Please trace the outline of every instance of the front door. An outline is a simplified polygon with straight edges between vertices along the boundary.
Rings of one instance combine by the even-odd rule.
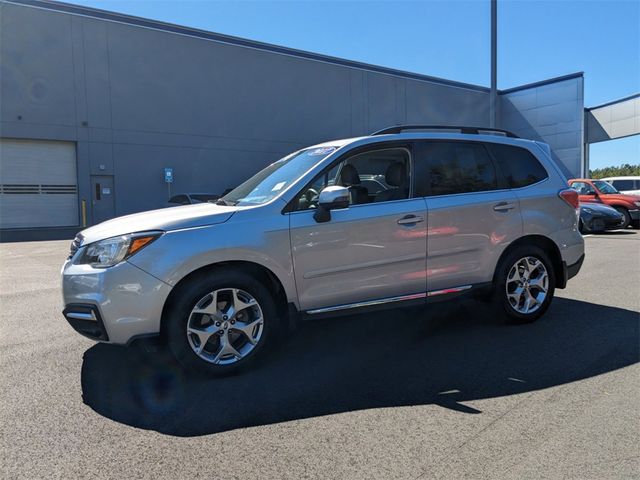
[[[114,217],[115,216],[114,199],[114,193],[113,176],[91,176],[92,200],[92,217],[94,225]]]
[[[413,170],[410,150],[406,148],[392,148],[382,149],[378,148],[347,159],[318,176],[299,196],[300,208],[290,213],[290,237],[300,309],[307,311],[329,307],[350,305],[378,300],[387,302],[398,297],[423,298],[426,287],[425,272],[426,238],[426,205],[423,198],[411,198],[411,174]],[[314,195],[329,184],[337,184],[350,188],[352,204],[348,208],[331,211],[331,221],[319,224],[314,218]]]

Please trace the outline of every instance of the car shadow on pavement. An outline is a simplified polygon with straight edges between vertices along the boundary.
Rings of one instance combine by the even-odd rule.
[[[639,361],[640,318],[637,312],[556,297],[547,315],[532,325],[504,326],[495,321],[488,306],[473,300],[432,305],[422,310],[401,310],[307,322],[269,353],[260,364],[241,374],[222,378],[208,378],[187,375],[166,352],[147,353],[140,349],[97,344],[85,352],[81,379],[84,402],[101,415],[125,424],[176,436],[194,436],[337,413],[373,408],[433,404],[471,414],[483,413],[473,407],[473,400],[516,394],[560,385],[619,369]]]
[[[605,236],[630,235],[636,235],[637,233],[636,231],[632,230],[613,230],[611,231],[598,232],[594,234]]]

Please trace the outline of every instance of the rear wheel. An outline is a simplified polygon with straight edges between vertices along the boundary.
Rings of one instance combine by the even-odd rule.
[[[268,289],[252,277],[241,272],[225,269],[221,269],[208,276],[195,279],[182,290],[169,310],[166,320],[166,329],[169,347],[176,358],[187,370],[213,375],[219,375],[235,372],[254,362],[264,349],[272,333],[277,318],[275,304]]]
[[[552,263],[545,251],[534,245],[525,245],[515,249],[504,258],[498,267],[494,289],[494,300],[496,308],[507,323],[521,324],[533,322],[542,316],[549,307],[555,291],[555,276]]]
[[[629,212],[626,208],[618,206],[617,206],[615,207],[614,207],[617,211],[623,215],[624,219],[623,223],[620,227],[620,228],[625,229],[630,225],[631,221],[631,217]]]
[[[585,226],[582,220],[583,219],[579,219],[579,223],[578,228],[579,232],[585,234],[583,233],[587,233]]]

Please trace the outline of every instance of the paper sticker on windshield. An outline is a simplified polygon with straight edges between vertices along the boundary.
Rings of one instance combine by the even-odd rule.
[[[286,183],[286,181],[284,181],[277,183],[272,189],[272,191],[278,191],[284,187]]]
[[[309,152],[309,155],[315,156],[326,155],[330,154],[332,152],[337,148],[335,147],[322,147],[316,149]]]

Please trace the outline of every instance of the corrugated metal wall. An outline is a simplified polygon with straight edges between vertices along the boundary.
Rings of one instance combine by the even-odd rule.
[[[536,84],[502,92],[499,98],[499,115],[501,127],[512,131],[522,137],[542,141],[549,144],[557,160],[561,161],[575,177],[583,174],[583,154],[584,122],[583,77],[579,75],[556,82]]]

